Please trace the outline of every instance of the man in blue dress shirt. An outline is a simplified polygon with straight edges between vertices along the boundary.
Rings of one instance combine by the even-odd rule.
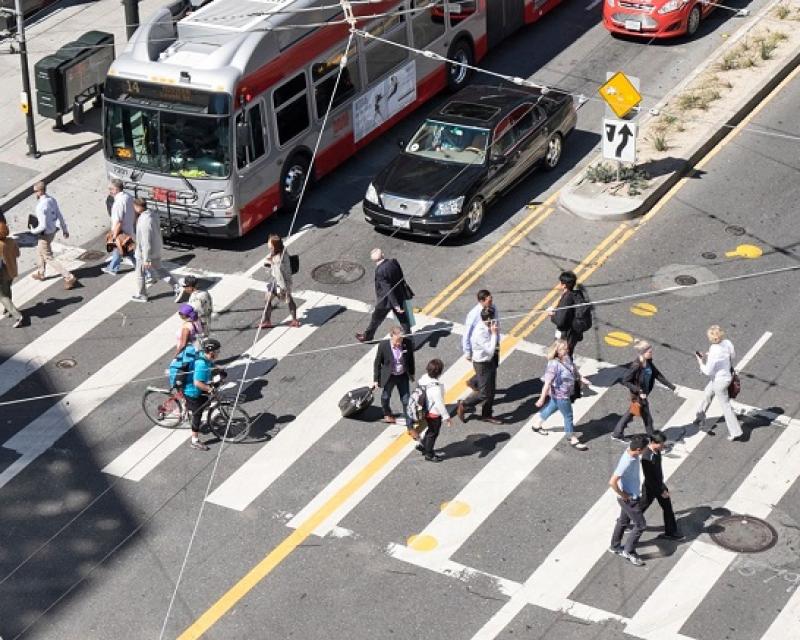
[[[628,449],[623,453],[612,476],[609,481],[609,486],[618,495],[617,500],[621,510],[613,532],[609,551],[624,558],[636,566],[642,566],[644,563],[636,553],[635,548],[646,526],[641,500],[640,457],[647,446],[648,440],[647,436],[639,434],[631,437]],[[623,548],[622,541],[625,530],[630,523],[632,528]]]

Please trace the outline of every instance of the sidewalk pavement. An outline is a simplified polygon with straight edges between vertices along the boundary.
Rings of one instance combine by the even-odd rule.
[[[70,238],[57,237],[59,251],[66,251],[65,260],[74,259],[75,247],[100,248],[93,246],[108,224],[104,200],[107,193],[107,180],[102,156],[101,119],[100,109],[87,102],[83,125],[72,125],[71,116],[65,116],[66,131],[53,131],[54,120],[42,118],[36,112],[35,84],[33,76],[35,63],[90,30],[113,32],[115,39],[115,52],[119,53],[127,40],[123,9],[118,0],[97,0],[86,3],[66,0],[56,3],[30,17],[26,23],[26,37],[28,47],[34,117],[39,158],[29,157],[26,136],[26,120],[21,110],[19,98],[22,87],[19,55],[7,55],[11,45],[8,39],[0,40],[0,84],[4,89],[0,94],[0,210],[5,216],[13,233],[20,234],[22,256],[19,264],[21,273],[33,268],[35,261],[34,251],[24,234],[28,215],[33,213],[35,202],[31,194],[33,184],[41,179],[50,184],[48,190],[58,200],[70,230]],[[164,4],[164,0],[139,0],[140,17],[144,19]]]

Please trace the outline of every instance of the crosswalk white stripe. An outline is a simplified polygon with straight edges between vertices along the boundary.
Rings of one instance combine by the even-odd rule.
[[[377,437],[287,524],[294,529],[325,504],[355,477],[395,438],[405,431],[405,427],[396,425],[387,429]],[[313,532],[319,536],[325,536],[345,517],[386,477],[413,451],[416,443],[411,441],[401,452],[381,467],[379,471],[370,477],[359,489],[350,496],[323,522]],[[443,373],[441,380],[445,388],[452,386],[472,369],[470,364],[464,359],[459,359]]]
[[[362,358],[309,404],[292,422],[256,453],[208,496],[207,500],[217,505],[242,511],[264,491],[335,425],[341,418],[337,408],[338,401],[351,389],[371,385],[372,365],[377,347],[372,347]]]
[[[800,590],[795,590],[788,602],[781,610],[760,640],[785,640],[796,635],[800,624]]]
[[[673,639],[726,570],[737,554],[701,540],[695,540],[684,554],[632,618],[627,628],[627,632],[649,640]],[[757,463],[724,507],[735,514],[745,514],[760,518],[768,517],[773,508],[793,485],[800,473],[800,458],[795,449],[800,443],[800,421],[796,421],[784,430],[766,453]]]
[[[171,317],[151,332],[104,366],[71,392],[4,443],[3,447],[20,453],[21,457],[13,461],[0,475],[0,489],[43,453],[74,426],[111,397],[154,361],[162,357],[174,343],[174,331],[177,321],[175,317]],[[228,281],[223,280],[210,289],[220,310],[225,308],[235,301],[247,288],[246,280],[239,278],[232,278]],[[107,302],[111,305],[124,289],[117,285],[104,292],[115,291]],[[83,308],[103,298],[102,293]],[[103,316],[102,308],[96,308],[97,317]],[[129,298],[130,290],[124,294]],[[106,307],[105,316],[110,311]]]
[[[22,309],[32,300],[57,283],[62,283],[63,279],[58,275],[43,281],[32,278],[33,272],[17,280],[12,285],[12,299],[18,308]],[[67,270],[73,271],[86,264],[78,258],[85,253],[85,249],[53,243],[52,247],[54,255]]]
[[[469,509],[468,513],[455,517],[448,514],[448,510],[441,511],[419,535],[437,541],[437,546],[432,550],[420,551],[401,545],[391,548],[390,555],[422,567],[441,572],[448,561],[479,527],[486,520],[550,453],[562,439],[560,434],[551,433],[546,437],[534,433],[530,428],[532,420],[525,423],[517,433],[472,479],[456,496],[452,502]],[[580,398],[574,403],[573,411],[575,426],[580,430],[579,422],[607,391],[608,387],[593,388],[593,395]],[[545,425],[551,428],[557,425],[563,425],[563,419],[558,411],[548,419]],[[595,367],[586,363],[580,372],[585,376],[591,376],[599,372],[595,362]]]
[[[569,597],[607,549],[613,524],[619,508],[614,495],[607,490],[553,550],[526,581],[522,589],[518,592],[473,636],[473,640],[488,640],[497,636],[529,602],[554,611],[566,610],[571,602]],[[684,446],[674,448],[675,456],[663,459],[662,466],[666,480],[699,444],[705,434],[699,431],[695,436],[686,439]],[[687,425],[693,421],[701,393],[695,392],[665,424],[664,430]]]
[[[191,432],[187,429],[174,430],[155,426],[103,468],[102,472],[136,481],[141,480],[190,438]],[[254,360],[280,360],[305,340],[341,308],[337,305],[318,306],[327,298],[326,294],[318,292],[306,292],[307,300],[298,310],[298,318],[304,319],[300,328],[291,328],[285,325],[278,326],[271,330],[248,351]],[[247,360],[241,359],[226,366],[230,376],[234,377],[236,365],[243,365]],[[168,438],[164,436],[165,432],[173,432],[172,437]],[[258,375],[265,375],[266,371],[259,370]],[[225,386],[239,384],[234,381]]]

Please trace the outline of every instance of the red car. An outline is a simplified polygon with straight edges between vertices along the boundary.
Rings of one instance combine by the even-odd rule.
[[[672,37],[685,34],[694,35],[698,29],[700,23],[716,6],[716,2],[700,0],[603,0],[603,24],[611,33],[652,38]]]

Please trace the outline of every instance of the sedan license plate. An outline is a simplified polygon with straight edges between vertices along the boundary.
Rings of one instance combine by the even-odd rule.
[[[410,219],[404,219],[392,218],[392,222],[393,226],[398,228],[410,230],[411,226]]]
[[[625,29],[631,31],[637,31],[637,32],[641,31],[641,22],[633,20],[625,20]]]

